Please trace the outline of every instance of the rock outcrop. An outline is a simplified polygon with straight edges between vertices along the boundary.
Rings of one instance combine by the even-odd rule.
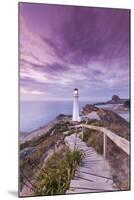
[[[93,104],[96,105],[100,105],[113,104],[123,104],[127,101],[129,101],[129,99],[125,98],[121,98],[117,95],[114,94],[112,97],[112,99],[105,102],[100,102]]]

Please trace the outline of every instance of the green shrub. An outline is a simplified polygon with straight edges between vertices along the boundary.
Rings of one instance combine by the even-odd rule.
[[[83,157],[83,153],[77,150],[76,150],[73,152],[69,151],[65,152],[63,150],[59,153],[57,153],[52,156],[52,157],[47,163],[45,168],[41,170],[40,174],[39,175],[39,179],[42,181],[38,181],[37,186],[39,189],[37,192],[38,195],[48,195],[61,194],[65,194],[66,190],[69,189],[70,181],[74,176],[74,173],[77,166],[80,162]]]

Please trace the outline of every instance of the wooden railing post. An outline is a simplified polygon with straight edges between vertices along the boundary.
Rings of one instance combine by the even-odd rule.
[[[106,135],[104,130],[103,137],[103,155],[105,160],[106,158],[106,144],[107,146],[106,142],[107,143],[106,139],[107,141]]]
[[[84,137],[84,127],[82,125],[82,141]]]
[[[76,145],[77,135],[77,126],[76,128],[75,135],[74,148],[74,152],[76,148],[75,149]]]

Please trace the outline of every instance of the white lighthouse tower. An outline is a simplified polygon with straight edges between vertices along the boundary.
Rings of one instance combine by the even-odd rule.
[[[72,121],[78,121],[79,123],[80,119],[79,112],[79,108],[78,101],[79,93],[77,88],[74,89],[73,98],[73,112]]]

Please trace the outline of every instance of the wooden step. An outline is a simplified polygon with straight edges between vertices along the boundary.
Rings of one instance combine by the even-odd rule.
[[[82,161],[85,162],[91,162],[89,161],[94,162],[103,162],[104,160],[100,158],[96,159],[93,157],[89,157],[91,156],[87,157],[85,156]]]
[[[104,182],[91,182],[84,180],[80,179],[78,180],[71,180],[70,187],[71,188],[81,188],[88,189],[101,190],[110,191],[114,189],[112,186]]]
[[[66,191],[66,194],[78,194],[87,193],[98,192],[102,192],[102,190],[93,190],[89,189],[77,188],[71,188],[71,189]]]
[[[66,136],[68,137],[66,141],[71,150],[78,149],[83,152],[84,152],[84,156],[80,164],[77,168],[76,170],[74,179],[70,181],[70,187],[66,194],[71,194],[76,193],[74,194],[81,193],[98,192],[107,191],[111,191],[116,190],[115,188],[111,174],[111,170],[109,164],[101,155],[97,153],[93,147],[88,147],[85,142],[84,142],[79,138],[78,137],[76,141],[75,135],[76,134],[74,134],[70,136]],[[76,145],[74,145],[75,143],[76,142]]]
[[[103,171],[99,169],[95,168],[97,169],[93,169],[82,167],[78,167],[76,171],[78,171],[89,174],[98,176],[107,178],[111,179],[111,173],[110,175],[109,171],[104,171],[106,170]]]
[[[80,177],[81,178],[86,179],[90,181],[96,182],[96,181],[100,182],[104,182],[113,184],[113,181],[112,180],[105,177],[101,177],[97,175],[88,174],[84,174],[86,173],[76,171],[75,176],[76,179]]]

